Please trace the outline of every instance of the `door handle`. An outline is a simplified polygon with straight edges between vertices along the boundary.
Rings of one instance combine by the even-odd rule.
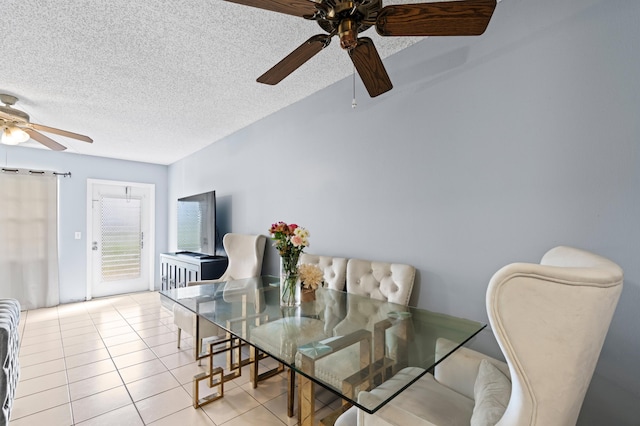
[[[98,245],[96,241],[92,242],[92,249],[93,251],[97,251],[98,249]]]

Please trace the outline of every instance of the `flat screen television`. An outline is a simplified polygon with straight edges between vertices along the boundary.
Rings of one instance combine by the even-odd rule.
[[[216,202],[215,191],[211,191],[205,193],[179,198],[177,205],[177,240],[178,254],[184,254],[199,257],[202,255],[214,256],[216,253],[217,234],[216,229]]]

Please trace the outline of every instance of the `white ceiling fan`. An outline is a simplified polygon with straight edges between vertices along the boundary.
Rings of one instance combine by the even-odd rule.
[[[0,100],[5,105],[0,107],[0,128],[2,133],[0,137],[0,141],[5,144],[14,145],[25,142],[31,138],[40,143],[53,150],[62,151],[66,149],[66,147],[39,132],[51,133],[79,140],[88,143],[93,143],[92,139],[86,136],[79,134],[30,122],[29,115],[24,112],[12,107],[18,101],[17,97],[6,94],[0,94]]]

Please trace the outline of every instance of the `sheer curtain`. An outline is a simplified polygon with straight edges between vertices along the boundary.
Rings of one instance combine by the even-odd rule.
[[[19,170],[18,172],[0,172],[0,298],[15,298],[20,302],[22,309],[31,309],[54,306],[59,302],[57,230],[57,177],[49,173],[35,175],[28,171]]]

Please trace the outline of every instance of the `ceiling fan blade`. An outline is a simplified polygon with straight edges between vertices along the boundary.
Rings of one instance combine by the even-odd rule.
[[[271,85],[276,85],[327,46],[328,46],[332,37],[328,35],[315,35],[310,38],[257,79],[258,82]]]
[[[442,2],[396,5],[387,6],[381,9],[376,20],[376,31],[383,36],[464,36],[481,35],[486,29],[496,6],[496,0],[464,0]]]
[[[84,142],[91,143],[94,141],[87,136],[63,130],[42,125],[33,123],[30,123],[30,126],[34,129],[41,131],[47,132],[48,133],[52,133],[71,138],[79,140]]]
[[[352,61],[370,96],[375,97],[392,89],[393,86],[387,73],[380,57],[371,39],[366,37],[358,39],[358,45],[354,48],[348,51]]]
[[[315,2],[308,0],[226,0],[226,1],[239,4],[263,9],[300,17],[311,16],[315,15],[316,11],[317,11]]]
[[[32,129],[23,129],[31,138],[53,150],[57,151],[61,151],[66,150],[66,147],[53,140],[42,134]]]

